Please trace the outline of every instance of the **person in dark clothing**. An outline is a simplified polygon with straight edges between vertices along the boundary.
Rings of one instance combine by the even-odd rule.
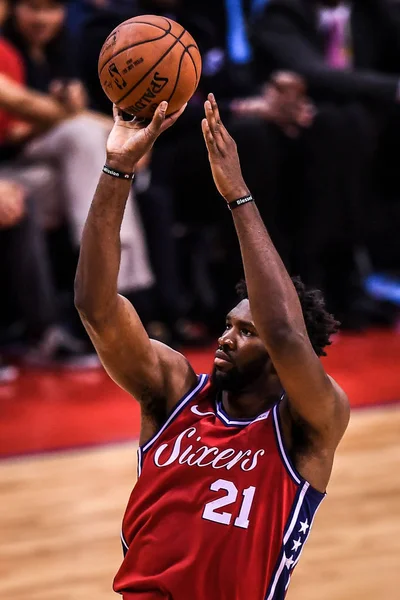
[[[262,17],[252,24],[252,40],[258,57],[259,73],[264,81],[267,69],[285,68],[297,72],[305,78],[310,93],[314,100],[333,102],[350,102],[357,101],[389,105],[400,101],[399,85],[400,74],[397,70],[400,60],[400,31],[397,6],[389,0],[354,0],[348,4],[333,0],[318,1],[312,0],[272,0],[265,6]],[[342,62],[334,64],[334,57],[331,49],[334,35],[346,56]]]
[[[23,55],[26,72],[26,82],[28,86],[44,93],[48,93],[51,83],[56,80],[65,81],[76,79],[78,74],[76,53],[65,24],[68,0],[52,0],[48,2],[36,2],[32,0],[16,0],[13,4],[9,17],[4,25],[4,36]]]
[[[298,218],[292,225],[292,259],[305,280],[325,289],[329,306],[349,328],[360,327],[382,316],[380,309],[367,299],[362,289],[361,275],[355,258],[365,252],[368,206],[373,200],[367,193],[371,186],[367,174],[372,172],[381,130],[390,112],[398,109],[400,76],[394,68],[400,57],[400,32],[396,10],[390,1],[365,0],[343,3],[332,0],[318,2],[310,0],[270,0],[250,29],[258,82],[265,81],[274,69],[288,69],[301,75],[317,108],[314,124],[294,142],[270,129],[267,138],[275,141],[269,143],[273,153],[265,167],[263,182],[266,189],[283,189],[277,176],[285,170],[285,162],[292,160],[298,175],[290,184],[289,194],[300,207]]]
[[[151,325],[152,335],[169,342],[172,334],[173,343],[200,343],[204,338],[189,317],[188,310],[195,303],[187,298],[177,258],[178,250],[173,231],[177,213],[183,213],[177,207],[177,198],[181,190],[174,186],[175,165],[181,164],[189,153],[187,144],[181,142],[186,139],[190,144],[193,136],[198,136],[200,152],[205,154],[198,131],[198,123],[203,110],[203,100],[206,96],[199,91],[197,96],[191,100],[180,125],[155,148],[145,170],[139,174],[134,185],[148,242],[150,256],[153,270],[156,276],[156,297],[153,302],[156,309],[152,311],[156,326]],[[77,44],[81,51],[81,76],[89,93],[92,108],[111,115],[111,104],[101,88],[97,72],[98,57],[103,43],[112,30],[126,19],[142,14],[163,14],[181,23],[195,38],[203,54],[207,51],[215,32],[215,25],[203,16],[193,17],[199,13],[192,5],[188,7],[174,0],[170,2],[151,1],[105,0],[100,7],[90,0],[86,2],[86,17],[82,24]],[[209,170],[205,162],[204,170],[209,177]],[[155,330],[164,331],[163,335],[155,334]]]

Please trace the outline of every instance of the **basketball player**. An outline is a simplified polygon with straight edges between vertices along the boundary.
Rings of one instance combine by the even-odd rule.
[[[150,125],[144,129],[136,121],[124,122],[115,108],[115,125],[107,144],[107,164],[93,201],[84,232],[76,281],[76,303],[83,321],[110,376],[141,403],[141,428],[138,455],[138,481],[131,495],[124,518],[121,536],[125,557],[113,585],[125,600],[268,600],[283,599],[329,481],[336,448],[349,422],[349,405],[345,393],[325,371],[319,359],[338,323],[326,311],[319,291],[306,291],[300,281],[290,279],[271,241],[241,173],[236,144],[221,122],[216,101],[211,94],[205,104],[206,119],[201,123],[215,183],[232,213],[242,253],[246,282],[241,284],[239,303],[227,315],[225,329],[219,339],[211,377],[196,374],[184,356],[159,343],[149,339],[132,305],[116,293],[120,251],[119,231],[135,165],[161,132],[174,123],[179,114],[165,118],[166,103],[160,104]]]

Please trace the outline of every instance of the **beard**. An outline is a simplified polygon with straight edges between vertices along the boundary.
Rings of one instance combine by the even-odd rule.
[[[263,373],[268,360],[268,356],[263,356],[242,368],[234,366],[228,371],[224,372],[214,367],[211,376],[211,384],[217,392],[227,391],[233,393],[239,393],[250,387]]]

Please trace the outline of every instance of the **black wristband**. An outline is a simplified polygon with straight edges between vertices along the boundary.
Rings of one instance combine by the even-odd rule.
[[[125,173],[109,167],[106,165],[104,165],[103,170],[104,173],[110,176],[117,178],[128,180],[133,180],[135,175],[133,174],[135,173]]]
[[[250,202],[254,202],[254,198],[250,195],[243,197],[228,203],[228,207],[232,212],[232,210]]]

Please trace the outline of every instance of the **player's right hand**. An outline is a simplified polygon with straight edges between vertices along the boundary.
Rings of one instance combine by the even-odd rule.
[[[145,154],[149,152],[157,138],[177,121],[186,108],[186,104],[177,112],[167,117],[168,103],[164,101],[160,103],[155,112],[152,121],[149,123],[134,117],[132,120],[126,121],[122,118],[122,112],[114,105],[113,109],[114,119],[114,125],[107,142],[107,164],[111,167],[127,172],[133,172],[137,164]]]

